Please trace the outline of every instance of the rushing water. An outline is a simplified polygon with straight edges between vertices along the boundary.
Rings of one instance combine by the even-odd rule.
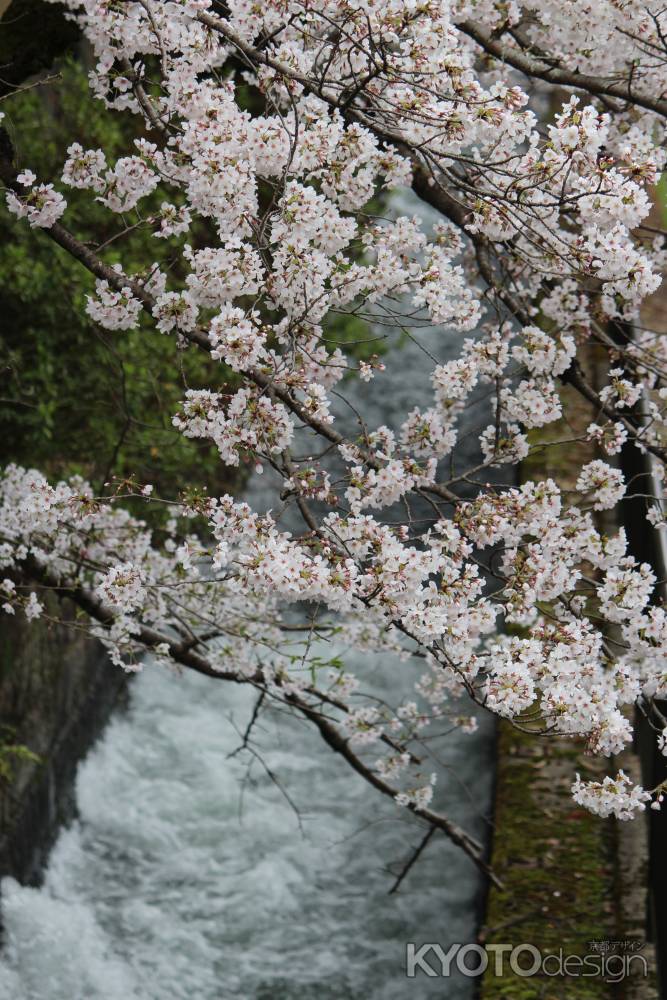
[[[6,959],[0,974],[0,996],[9,1000],[267,1000],[405,1000],[405,996],[468,997],[470,984],[404,979],[405,941],[470,941],[474,936],[480,882],[472,865],[443,836],[433,839],[397,894],[386,895],[394,880],[386,866],[403,862],[423,833],[390,802],[384,802],[296,720],[265,719],[261,727],[262,758],[298,810],[299,817],[259,760],[226,756],[238,745],[252,705],[245,692],[195,676],[177,678],[148,667],[135,685],[130,713],[116,718],[79,771],[77,786],[80,820],[59,838],[41,889],[24,888],[7,879],[3,883],[3,908],[7,934]],[[441,770],[437,802],[468,827],[480,833],[479,813],[489,801],[488,732],[448,745]]]
[[[424,833],[409,815],[371,789],[323,744],[311,726],[273,710],[261,717],[255,734],[260,755],[234,754],[253,709],[253,694],[221,682],[157,670],[149,662],[133,685],[129,712],[117,716],[79,770],[77,782],[78,821],[59,836],[41,889],[22,887],[9,878],[1,883],[5,946],[0,968],[0,1000],[399,1000],[435,997],[457,1000],[473,996],[472,979],[405,978],[406,942],[449,944],[474,940],[484,888],[478,870],[442,835],[434,837],[395,895],[387,892]],[[494,730],[485,717],[475,735],[454,733],[440,745],[435,805],[479,838],[488,838]],[[415,342],[407,342],[371,387],[355,382],[348,395],[362,406],[369,425],[397,425],[420,399],[416,395],[433,363]],[[422,673],[420,663],[341,651],[352,673],[363,656],[363,677],[394,702]],[[460,338],[433,332],[420,338],[440,361],[457,354]],[[262,508],[270,495],[268,472],[249,492],[250,503]],[[471,411],[468,430],[482,417]]]

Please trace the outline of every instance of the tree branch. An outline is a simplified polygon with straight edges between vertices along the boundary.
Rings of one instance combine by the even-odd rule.
[[[556,86],[566,86],[585,91],[592,95],[616,98],[650,110],[663,117],[667,117],[667,100],[637,93],[629,81],[623,84],[613,82],[601,76],[594,76],[560,68],[555,62],[545,62],[543,58],[534,58],[501,40],[495,38],[474,22],[469,20],[457,23],[456,27],[479,45],[490,55],[520,71],[530,78],[538,78]]]
[[[357,756],[351,748],[348,739],[342,736],[336,724],[324,716],[320,707],[309,704],[302,696],[291,691],[285,691],[284,702],[293,706],[302,715],[316,726],[325,743],[338,754],[369,784],[394,801],[398,791],[383,780]],[[150,627],[138,623],[138,632],[132,637],[149,651],[161,644],[166,644],[171,658],[183,666],[212,678],[250,685],[267,694],[266,681],[261,670],[250,676],[228,671],[214,669],[205,657],[193,652],[188,642],[179,641]],[[73,601],[92,619],[109,629],[115,620],[113,613],[91,593],[81,586],[63,582],[51,571],[40,565],[34,557],[29,555],[19,563],[26,577],[57,594]],[[456,824],[429,808],[419,808],[411,803],[407,809],[443,832],[497,885],[502,885],[485,860],[483,846]],[[275,677],[274,682],[279,689],[282,681]]]

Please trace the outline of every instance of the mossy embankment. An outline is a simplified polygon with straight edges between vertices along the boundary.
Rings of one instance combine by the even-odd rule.
[[[543,954],[592,955],[597,942],[618,938],[614,902],[616,892],[614,828],[578,807],[571,798],[570,787],[575,769],[584,770],[586,777],[597,777],[594,767],[582,769],[579,745],[555,740],[538,741],[506,723],[499,724],[493,869],[503,882],[504,890],[491,890],[482,938],[483,944],[530,943]],[[523,1000],[572,996],[575,985],[568,977],[535,976],[526,978],[512,973],[506,962],[503,976],[496,976],[491,962],[481,990],[482,1000]],[[586,978],[576,982],[576,997],[599,998],[611,996],[607,986],[600,978]],[[524,957],[524,967],[531,962],[529,954]]]

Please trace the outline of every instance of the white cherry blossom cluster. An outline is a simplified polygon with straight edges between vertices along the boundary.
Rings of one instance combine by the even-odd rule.
[[[254,684],[304,715],[363,772],[364,747],[372,747],[371,780],[410,810],[431,816],[432,782],[411,751],[427,730],[473,724],[447,703],[461,694],[503,718],[583,741],[592,754],[614,755],[630,741],[627,707],[667,693],[667,617],[656,603],[656,574],[629,554],[624,533],[603,534],[596,512],[613,511],[630,489],[613,458],[633,445],[663,461],[667,427],[667,338],[657,330],[624,335],[662,279],[664,237],[646,225],[651,195],[665,162],[667,59],[660,59],[667,15],[649,16],[640,0],[598,0],[564,21],[557,0],[349,4],[344,0],[214,4],[208,0],[112,3],[64,0],[95,52],[91,91],[111,112],[135,116],[144,135],[116,159],[80,140],[67,145],[61,177],[42,182],[27,168],[7,180],[8,211],[48,234],[67,211],[61,183],[156,236],[154,256],[133,275],[118,238],[112,262],[62,225],[50,234],[96,276],[85,310],[97,324],[125,335],[151,326],[182,348],[205,351],[211,381],[187,391],[172,424],[183,436],[215,442],[224,465],[271,466],[278,484],[270,512],[262,515],[228,496],[205,498],[189,483],[161,542],[114,497],[97,497],[83,480],[51,486],[41,474],[9,467],[0,482],[0,561],[4,610],[41,614],[38,587],[60,586],[79,595],[115,662],[134,670],[147,647],[162,661]],[[357,649],[420,653],[414,695],[386,710],[364,694],[364,679],[321,666],[281,619],[283,604],[308,614],[315,633],[321,616]],[[373,421],[372,394],[384,392],[382,372],[401,356],[352,358],[330,332],[342,312],[384,332],[431,329],[423,386],[394,431]],[[605,453],[572,470],[575,490],[562,490],[550,479],[517,486],[511,472],[528,454],[541,429],[568,417],[563,383],[580,392],[592,411],[582,437]],[[601,815],[631,816],[652,796],[620,776],[573,786],[574,799]],[[354,430],[340,416],[347,378],[366,382]],[[581,361],[589,342],[608,352],[603,377],[594,385]],[[438,221],[400,214],[407,185],[438,214]],[[535,83],[560,87],[555,114],[532,110],[545,102]],[[298,516],[301,529],[280,528],[285,507]],[[499,634],[500,620],[521,625],[521,638]],[[476,457],[459,460],[470,437]],[[649,518],[663,521],[657,495]]]
[[[602,782],[582,782],[578,774],[572,789],[574,800],[596,814],[604,817],[612,815],[621,820],[633,819],[636,813],[644,811],[647,803],[651,798],[650,794],[635,784],[621,769],[615,777],[606,776]]]
[[[87,296],[86,305],[86,313],[99,325],[110,330],[130,330],[136,328],[142,309],[142,304],[135,296],[129,285],[118,288],[111,287],[107,279],[97,279],[95,286],[95,297]]]
[[[16,176],[17,184],[22,186],[14,191],[8,191],[6,196],[7,206],[10,212],[18,218],[26,218],[32,228],[51,228],[63,214],[66,208],[66,202],[62,195],[54,189],[53,184],[35,184],[36,176],[32,171],[26,170]]]

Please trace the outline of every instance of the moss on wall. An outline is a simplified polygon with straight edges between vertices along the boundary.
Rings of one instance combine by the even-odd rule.
[[[613,827],[575,805],[569,791],[575,769],[582,771],[580,744],[552,739],[539,742],[504,722],[499,726],[497,786],[493,867],[506,888],[490,892],[483,940],[485,944],[529,942],[545,954],[594,955],[589,943],[617,938],[614,907],[615,879]],[[481,995],[484,1000],[521,1000],[575,996],[584,1000],[611,996],[609,985],[599,978],[495,976],[492,962],[484,979]],[[598,776],[591,766],[587,778]]]

